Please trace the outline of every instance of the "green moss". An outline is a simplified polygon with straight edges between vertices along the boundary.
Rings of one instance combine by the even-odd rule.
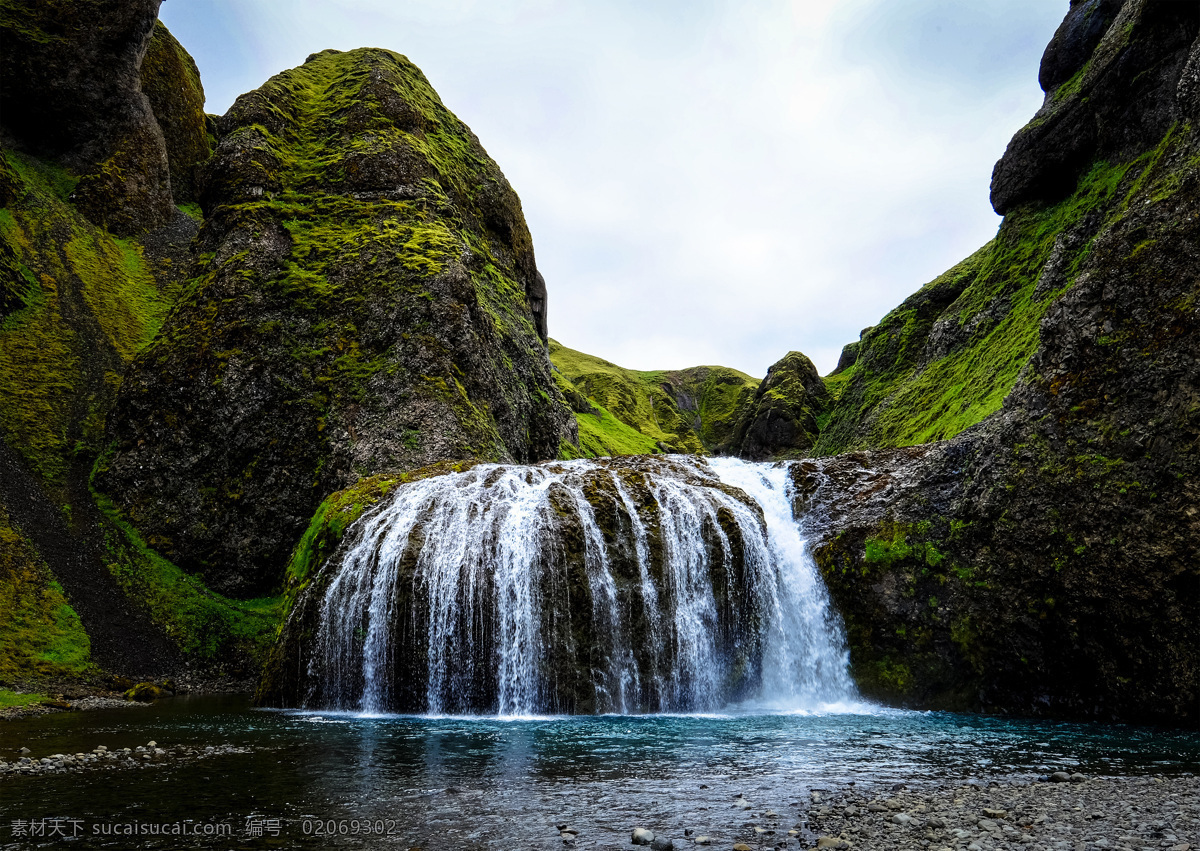
[[[160,293],[137,243],[116,238],[89,223],[62,197],[70,190],[71,178],[62,170],[25,156],[6,153],[6,162],[21,181],[21,200],[0,211],[0,238],[9,249],[27,286],[22,307],[0,320],[0,434],[49,484],[60,484],[73,453],[79,449],[98,451],[105,412],[120,376],[110,371],[133,360],[157,332],[170,305],[170,296]],[[98,327],[102,337],[98,339],[92,329]]]
[[[1090,217],[1100,217],[1099,229],[1120,217],[1145,180],[1169,181],[1156,166],[1170,148],[1179,128],[1172,128],[1156,149],[1126,163],[1097,163],[1081,178],[1073,195],[1053,205],[1028,204],[1007,215],[996,238],[962,263],[925,286],[863,335],[856,363],[825,381],[836,403],[824,423],[814,454],[830,455],[855,449],[906,446],[952,437],[998,411],[1039,343],[1039,322],[1056,296],[1071,284],[1091,248],[1091,240],[1083,239],[1060,259],[1064,283],[1057,289],[1039,293],[1035,289],[1058,238]],[[929,342],[936,321],[956,340],[948,351],[930,360]]]
[[[751,402],[758,382],[743,373],[724,367],[705,366],[676,371],[639,371],[625,369],[602,359],[567,348],[550,339],[550,359],[568,385],[563,392],[570,399],[574,393],[586,400],[588,410],[579,410],[583,405],[574,404],[580,431],[580,449],[586,457],[664,452],[702,453],[711,451],[727,438],[741,412]]]
[[[231,600],[209,590],[199,578],[186,573],[154,551],[124,520],[111,502],[101,495],[95,494],[96,502],[111,524],[104,532],[109,571],[128,595],[139,602],[184,654],[200,662],[215,663],[245,659],[261,660],[269,649],[282,611],[283,597],[271,597],[240,601]]]
[[[8,681],[77,675],[90,670],[90,642],[76,613],[67,602],[62,590],[29,542],[10,525],[4,508],[0,505],[0,680]]]

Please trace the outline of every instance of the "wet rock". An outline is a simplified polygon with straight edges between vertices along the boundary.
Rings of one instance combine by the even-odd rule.
[[[643,828],[634,828],[631,834],[631,840],[632,844],[646,846],[651,845],[655,837],[653,831]]]
[[[675,846],[673,840],[669,838],[660,835],[656,835],[650,844],[652,851],[674,851]]]

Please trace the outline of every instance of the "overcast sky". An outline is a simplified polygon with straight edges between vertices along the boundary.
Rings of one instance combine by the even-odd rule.
[[[1067,0],[514,0],[165,0],[160,16],[199,64],[211,112],[223,113],[237,96],[320,49],[374,46],[400,51],[421,67],[447,106],[473,129],[520,195],[549,292],[550,334],[566,345],[639,370],[723,363],[759,377],[790,349],[804,351],[824,374],[835,366],[840,349],[916,289],[992,238],[999,223],[987,200],[991,168],[1013,134],[1042,103],[1036,76],[1041,53],[1068,8]]]

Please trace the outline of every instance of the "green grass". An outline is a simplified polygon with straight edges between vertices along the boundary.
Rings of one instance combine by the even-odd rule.
[[[575,411],[580,433],[579,454],[591,457],[662,452],[708,453],[730,433],[737,416],[751,399],[759,382],[745,374],[725,367],[704,366],[674,371],[640,371],[626,369],[594,356],[573,350],[552,339],[550,343],[550,359],[572,388],[588,400],[594,411]],[[674,392],[693,399],[696,411],[681,410]]]
[[[30,543],[16,530],[10,526],[4,508],[0,505],[0,681],[79,675],[90,670],[90,642],[77,614],[67,602],[64,593]]]
[[[952,437],[999,410],[1021,371],[1039,345],[1039,322],[1056,297],[1072,284],[1092,245],[1085,239],[1064,257],[1064,279],[1052,291],[1036,293],[1036,285],[1059,236],[1095,213],[1108,223],[1120,217],[1145,180],[1170,181],[1156,169],[1176,134],[1174,127],[1156,149],[1128,163],[1097,162],[1079,181],[1075,193],[1056,204],[1027,204],[1008,214],[995,239],[966,260],[920,290],[868,331],[860,342],[857,362],[825,383],[837,403],[824,421],[815,454],[830,455],[855,449],[906,446]],[[923,361],[931,330],[936,320],[953,323],[966,340],[927,364]]]
[[[37,704],[50,699],[49,695],[37,693],[30,693],[16,692],[5,689],[0,689],[0,708],[7,708],[22,707]]]
[[[125,592],[144,606],[152,618],[187,656],[203,662],[220,662],[242,656],[260,660],[269,649],[282,613],[283,598],[279,596],[240,601],[231,600],[208,589],[198,577],[188,574],[150,548],[136,531],[127,524],[110,501],[101,495],[95,494],[96,501],[110,523],[105,536],[109,570]]]

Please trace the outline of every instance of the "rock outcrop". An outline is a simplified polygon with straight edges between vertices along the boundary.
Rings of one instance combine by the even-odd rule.
[[[212,145],[204,109],[205,97],[198,69],[193,59],[160,21],[155,26],[140,68],[140,83],[163,135],[169,166],[172,192],[176,201],[182,203],[196,200],[196,170],[212,155]]]
[[[808,460],[795,466],[798,507],[822,506],[811,518],[814,552],[847,625],[856,679],[868,694],[912,705],[1190,724],[1200,722],[1200,259],[1200,117],[1192,100],[1200,52],[1200,20],[1193,5],[1128,0],[1088,57],[1066,61],[1048,53],[1047,79],[1058,80],[1074,63],[1085,69],[1078,88],[1060,84],[1054,114],[1100,130],[1086,147],[1039,128],[1052,125],[1045,111],[1015,139],[997,170],[1002,186],[1046,187],[1045,174],[1060,174],[1065,149],[1075,163],[1066,196],[1003,190],[1006,219],[995,242],[913,297],[863,337],[856,364],[831,380],[841,406],[826,447],[882,435],[902,442],[948,429],[952,439],[920,447]],[[1092,37],[1070,35],[1084,4],[1075,4],[1055,43],[1085,45]],[[990,417],[963,417],[963,410],[997,394],[1002,403]],[[848,408],[874,401],[856,422]],[[929,378],[948,382],[941,395]]]
[[[820,421],[830,406],[830,395],[811,360],[801,353],[793,351],[772,366],[755,393],[753,403],[745,408],[720,451],[748,460],[772,460],[808,456],[819,438]]]
[[[323,52],[240,98],[218,123],[219,143],[199,182],[205,217],[194,278],[154,344],[140,357],[126,378],[109,428],[114,450],[101,464],[96,481],[157,550],[226,593],[253,594],[276,585],[297,538],[324,496],[364,476],[458,458],[528,461],[551,458],[576,440],[573,414],[556,387],[538,328],[545,318],[545,293],[517,196],[469,129],[446,109],[419,70],[397,53],[365,50]]]
[[[1200,56],[1194,49],[1197,14],[1195,3],[1153,0],[1072,0],[1070,11],[1044,54],[1039,80],[1047,97],[1032,121],[1014,137],[993,173],[991,195],[994,208],[1003,215],[1030,201],[1055,202],[1072,193],[1078,179],[1096,161],[1126,160],[1154,146],[1172,125],[1189,117],[1188,102],[1179,89],[1195,86],[1190,81],[1200,67]]]
[[[74,190],[74,204],[92,221],[122,235],[134,234],[165,224],[175,215],[165,141],[149,102],[139,86],[139,71],[155,26],[160,0],[128,0],[118,3],[95,0],[48,0],[36,3],[6,3],[0,10],[4,47],[0,55],[0,117],[5,143],[36,156],[60,161],[80,179]]]

